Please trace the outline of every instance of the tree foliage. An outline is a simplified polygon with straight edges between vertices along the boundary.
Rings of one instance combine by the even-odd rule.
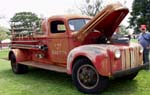
[[[119,26],[120,32],[120,33],[124,35],[129,34],[127,28],[126,30],[126,26],[122,25]]]
[[[82,14],[84,14],[90,16],[94,16],[103,8],[102,3],[103,5],[103,1],[101,0],[83,0],[83,2],[80,6],[79,8]]]
[[[9,38],[9,35],[8,35],[10,32],[8,29],[1,26],[0,27],[0,41],[5,39]]]
[[[150,0],[134,0],[132,7],[131,17],[129,19],[130,26],[128,27],[133,28],[135,28],[133,29],[137,32],[139,32],[139,26],[142,24],[146,24],[147,25],[147,29],[149,30],[150,22]]]
[[[16,13],[10,20],[11,24],[11,27],[18,29],[26,29],[30,30],[36,27],[39,27],[40,25],[39,21],[40,23],[40,19],[35,13],[29,12],[20,12]]]

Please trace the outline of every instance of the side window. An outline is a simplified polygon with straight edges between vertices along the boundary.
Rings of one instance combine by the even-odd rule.
[[[50,25],[52,26],[50,26],[51,32],[52,33],[64,33],[66,30],[66,28],[63,21],[52,21]]]

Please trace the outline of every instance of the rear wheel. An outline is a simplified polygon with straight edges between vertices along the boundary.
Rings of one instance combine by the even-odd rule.
[[[77,61],[76,62],[73,67],[73,69],[72,78],[75,85],[78,89],[79,91],[90,94],[95,94],[100,92],[104,90],[108,85],[108,81],[109,81],[108,77],[100,76],[94,67],[88,59],[81,59]]]
[[[15,74],[23,74],[28,72],[28,66],[16,63],[16,58],[14,54],[11,54],[11,59],[10,57],[11,62],[11,66],[12,70]]]

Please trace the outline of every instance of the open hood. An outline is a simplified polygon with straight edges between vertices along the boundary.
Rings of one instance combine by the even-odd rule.
[[[88,23],[80,30],[79,31],[76,36],[77,38],[80,42],[84,41],[84,40],[88,34],[94,30],[97,30],[103,33],[105,37],[106,36],[108,38],[110,38],[118,26],[127,14],[130,11],[125,7],[124,7],[119,3],[115,4],[113,4],[109,5],[95,16],[92,20]]]

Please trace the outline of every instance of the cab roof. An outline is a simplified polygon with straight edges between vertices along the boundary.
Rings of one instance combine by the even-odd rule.
[[[91,19],[91,17],[89,16],[79,15],[73,14],[69,15],[70,14],[66,15],[59,15],[53,16],[49,18],[48,17],[48,21],[50,19],[60,19],[58,18],[62,19],[66,19],[66,20],[78,18],[87,18]]]

